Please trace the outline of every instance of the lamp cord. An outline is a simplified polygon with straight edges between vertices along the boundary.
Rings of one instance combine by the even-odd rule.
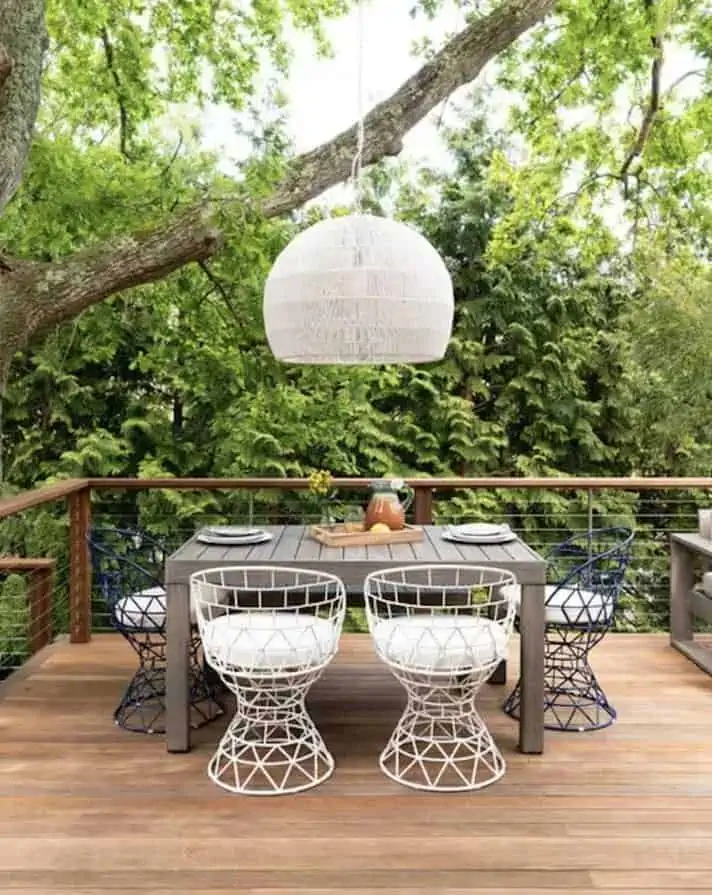
[[[355,192],[355,205],[358,213],[362,213],[362,168],[365,139],[364,116],[364,57],[365,35],[364,0],[357,0],[357,26],[358,36],[357,59],[357,144],[356,153],[352,162],[351,177]]]

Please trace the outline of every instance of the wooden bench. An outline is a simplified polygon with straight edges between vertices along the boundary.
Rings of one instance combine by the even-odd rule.
[[[30,650],[33,655],[52,641],[52,612],[51,601],[56,561],[50,558],[16,557],[0,557],[0,575],[7,573],[18,573],[28,575],[30,585],[28,598],[30,618],[29,625],[29,640]]]

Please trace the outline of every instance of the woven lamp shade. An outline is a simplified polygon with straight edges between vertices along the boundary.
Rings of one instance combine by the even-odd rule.
[[[438,360],[444,356],[452,328],[454,307],[453,288],[449,273],[439,254],[421,234],[405,224],[366,213],[323,220],[298,235],[276,259],[265,286],[264,317],[268,342],[275,357],[286,362],[308,364],[349,364],[416,363]]]

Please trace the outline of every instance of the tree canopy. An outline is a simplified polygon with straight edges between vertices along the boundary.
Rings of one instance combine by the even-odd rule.
[[[286,137],[282,88],[289,73],[291,29],[312,34],[316,52],[327,52],[324,25],[347,10],[341,0],[260,0],[247,5],[228,0],[0,1],[0,148],[0,193],[6,206],[0,224],[0,367],[15,363],[5,399],[5,472],[20,484],[61,471],[132,472],[296,473],[321,464],[347,475],[365,468],[428,472],[671,471],[708,462],[702,349],[708,336],[709,125],[711,30],[699,3],[608,0],[463,2],[463,28],[439,46],[423,45],[424,66],[367,115],[365,161],[370,164],[371,199],[424,230],[452,267],[457,296],[456,330],[447,359],[429,369],[303,370],[276,365],[266,347],[260,309],[262,285],[272,260],[293,232],[322,210],[301,213],[303,203],[350,173],[355,129],[299,157]],[[494,132],[487,97],[463,101],[462,122],[445,136],[456,165],[451,173],[406,170],[393,159],[410,127],[496,57],[496,85],[512,98],[504,131]],[[193,124],[208,101],[240,113],[242,155],[229,176],[197,143]],[[413,15],[436,16],[445,2],[416,3]],[[692,67],[667,75],[668,57],[677,55]],[[671,422],[671,409],[683,406],[686,424]],[[42,99],[33,131],[42,62]],[[336,421],[342,437],[330,439]]]

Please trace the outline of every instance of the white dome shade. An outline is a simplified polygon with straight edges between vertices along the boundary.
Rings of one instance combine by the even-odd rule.
[[[278,256],[266,282],[263,311],[268,342],[275,357],[286,362],[308,364],[348,364],[415,363],[438,360],[444,356],[452,329],[454,300],[451,277],[440,255],[418,231],[403,223],[366,213],[323,220],[297,235]]]

